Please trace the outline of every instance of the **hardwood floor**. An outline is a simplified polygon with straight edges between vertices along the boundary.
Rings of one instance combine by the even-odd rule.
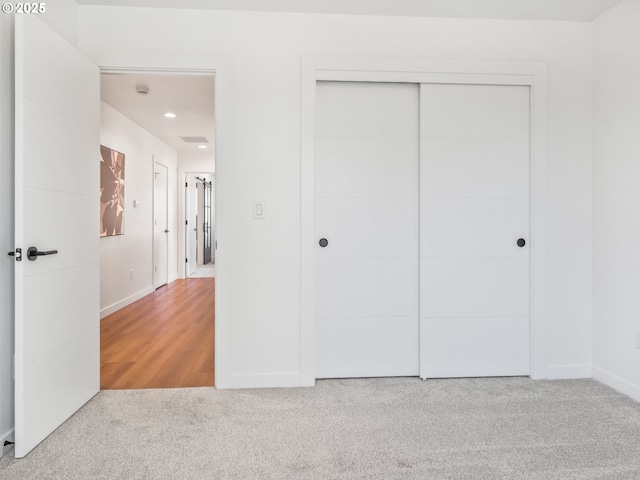
[[[102,319],[101,324],[101,389],[168,388],[181,387],[214,386],[214,330],[215,278],[189,278],[175,281],[130,305]]]

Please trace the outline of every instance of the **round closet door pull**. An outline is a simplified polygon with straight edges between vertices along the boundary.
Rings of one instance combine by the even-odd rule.
[[[526,243],[526,242],[523,238],[519,238],[517,241],[517,246],[520,247],[524,247]]]
[[[328,240],[325,238],[321,238],[319,241],[319,243],[320,247],[324,248],[325,247],[328,245]]]

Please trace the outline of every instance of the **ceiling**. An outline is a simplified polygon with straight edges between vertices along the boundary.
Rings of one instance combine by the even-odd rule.
[[[93,5],[216,10],[289,12],[335,14],[350,14],[396,16],[447,17],[574,21],[589,22],[617,4],[622,0],[75,0],[79,5]]]
[[[206,152],[214,153],[214,77],[210,75],[189,75],[139,74],[134,73],[118,74],[101,74],[101,99],[106,103],[152,134],[177,151],[199,151],[198,145],[207,145]],[[203,142],[187,143],[179,137],[206,137],[210,143]],[[144,95],[137,93],[136,88],[141,85],[148,87],[148,94]],[[176,113],[176,118],[167,118],[163,115],[168,112]]]

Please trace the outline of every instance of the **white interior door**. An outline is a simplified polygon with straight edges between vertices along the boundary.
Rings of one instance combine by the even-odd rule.
[[[419,85],[382,83],[319,82],[317,86],[316,113],[316,161],[315,212],[317,241],[324,238],[329,244],[316,246],[316,321],[316,378],[322,378],[418,375],[419,364],[418,353],[418,235]]]
[[[197,263],[196,261],[197,253],[197,218],[196,214],[197,210],[197,188],[196,190],[197,181],[194,175],[187,175],[186,200],[186,234],[185,238],[187,262],[187,272],[186,276],[190,276],[195,272]]]
[[[16,142],[15,185],[15,247],[21,249],[22,260],[15,263],[15,401],[16,457],[24,456],[99,391],[99,73],[98,68],[33,15],[17,15],[15,19],[15,93]],[[31,246],[53,254],[27,259],[27,251]]]
[[[204,230],[205,222],[205,189],[203,183],[199,180],[196,185],[197,193],[197,212],[196,216],[197,230],[197,245],[196,252],[197,250],[196,261],[197,265],[204,265],[205,228]]]
[[[421,85],[421,158],[420,163],[421,221],[421,377],[456,377],[528,375],[530,371],[529,302],[529,160],[530,153],[529,86],[461,85],[429,85]],[[519,238],[528,243],[518,247]]]
[[[154,273],[154,288],[156,289],[168,283],[168,235],[169,231],[168,226],[168,176],[167,167],[156,162],[154,173]]]
[[[216,193],[215,195],[216,190],[215,173],[210,176],[212,185],[211,196],[210,223],[210,230],[211,252],[211,262],[215,263],[216,249],[216,200],[215,202]]]
[[[212,184],[209,180],[202,183],[204,194],[203,217],[203,263],[208,264],[212,262],[212,224],[211,220],[212,216]]]

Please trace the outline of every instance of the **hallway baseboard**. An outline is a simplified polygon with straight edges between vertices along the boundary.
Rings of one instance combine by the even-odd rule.
[[[129,305],[151,293],[155,290],[150,286],[124,299],[105,308],[100,310],[100,320],[107,316]]]

